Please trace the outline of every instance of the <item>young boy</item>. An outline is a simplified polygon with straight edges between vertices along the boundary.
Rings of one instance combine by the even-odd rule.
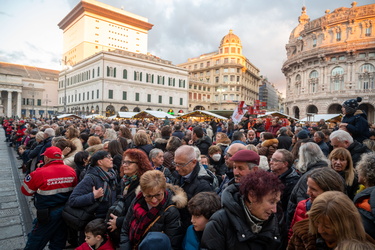
[[[212,192],[202,192],[195,195],[188,203],[188,209],[192,217],[191,221],[192,225],[188,227],[183,243],[183,249],[185,250],[196,249],[200,249],[200,243],[203,231],[210,217],[217,211],[221,208],[220,199],[216,193]]]
[[[107,226],[103,219],[94,219],[86,225],[85,230],[85,241],[87,241],[80,246],[75,250],[93,250],[91,249],[100,250],[115,250],[115,248],[107,235]]]

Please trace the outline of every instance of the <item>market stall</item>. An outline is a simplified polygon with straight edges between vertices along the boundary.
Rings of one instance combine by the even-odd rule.
[[[139,119],[159,119],[165,119],[166,117],[169,119],[176,119],[176,117],[167,113],[162,111],[144,110],[134,115],[132,118]]]
[[[342,114],[315,114],[317,115],[313,115],[307,116],[307,117],[300,120],[302,122],[318,122],[322,119],[326,122],[341,122],[342,118]]]
[[[79,116],[74,114],[63,114],[55,117],[58,119],[64,120],[73,119],[83,119]]]
[[[225,117],[208,111],[202,110],[197,110],[178,117],[178,119],[185,120],[190,120],[202,122],[205,121],[210,121],[214,119],[219,120],[227,120],[229,119]]]

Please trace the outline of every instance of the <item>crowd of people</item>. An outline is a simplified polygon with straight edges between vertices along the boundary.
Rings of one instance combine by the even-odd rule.
[[[231,120],[223,121],[212,120],[204,122],[161,120],[113,120],[91,119],[55,120],[32,119],[24,120],[3,119],[2,123],[9,146],[15,148],[22,163],[20,167],[25,174],[25,179],[21,189],[25,195],[33,196],[37,214],[33,229],[29,234],[25,249],[42,249],[48,244],[51,249],[63,249],[69,247],[80,249],[342,249],[354,243],[362,249],[375,249],[375,126],[368,123],[364,112],[358,112],[358,98],[343,103],[343,121],[332,127],[324,121],[302,124],[273,117],[266,119],[245,116],[239,124],[234,124]],[[67,206],[92,211],[93,218],[84,228],[73,229],[62,215]]]

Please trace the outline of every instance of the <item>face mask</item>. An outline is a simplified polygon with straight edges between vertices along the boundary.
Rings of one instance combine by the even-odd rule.
[[[212,157],[213,160],[217,162],[218,161],[221,159],[221,154],[214,154]]]
[[[205,169],[209,168],[208,167],[208,165],[206,164],[202,164]]]

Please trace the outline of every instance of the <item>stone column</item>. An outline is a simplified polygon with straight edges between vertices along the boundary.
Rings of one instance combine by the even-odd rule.
[[[12,93],[11,91],[7,91],[8,96],[7,103],[7,111],[6,116],[8,117],[12,117]]]
[[[17,92],[17,103],[16,110],[16,114],[20,119],[21,117],[21,98],[22,92]]]

